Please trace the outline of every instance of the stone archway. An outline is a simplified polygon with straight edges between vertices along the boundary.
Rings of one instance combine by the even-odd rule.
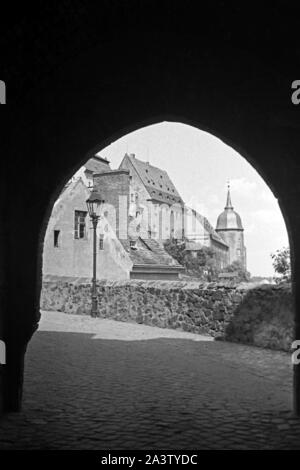
[[[209,131],[239,151],[259,172],[278,199],[289,233],[292,258],[294,292],[297,307],[300,301],[300,218],[297,208],[299,197],[297,156],[300,150],[298,116],[290,109],[289,82],[279,71],[264,64],[249,52],[210,46],[200,49],[197,42],[186,39],[181,41],[176,36],[159,34],[159,41],[149,45],[147,35],[140,35],[138,47],[134,48],[135,38],[131,37],[126,41],[104,42],[99,46],[88,50],[65,65],[61,64],[25,97],[21,106],[17,102],[11,109],[11,138],[7,145],[7,159],[5,163],[5,176],[10,175],[13,179],[14,187],[7,205],[2,209],[7,223],[2,235],[5,261],[4,302],[4,337],[7,344],[7,366],[3,377],[4,408],[8,410],[20,409],[23,359],[27,344],[37,325],[39,317],[39,296],[41,285],[41,258],[43,238],[53,203],[63,185],[86,158],[86,149],[106,146],[111,141],[135,128],[161,120],[176,120]],[[296,412],[300,413],[300,377],[299,366],[295,366],[295,380],[294,395]],[[300,338],[300,318],[297,312],[295,324],[295,338]],[[15,211],[18,208],[17,229]]]

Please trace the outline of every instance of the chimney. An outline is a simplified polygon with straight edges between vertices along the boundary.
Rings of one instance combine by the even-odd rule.
[[[135,158],[135,154],[133,152],[132,154],[131,152],[130,157]]]

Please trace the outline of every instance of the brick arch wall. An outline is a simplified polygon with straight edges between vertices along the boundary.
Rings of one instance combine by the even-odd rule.
[[[299,132],[299,110],[290,107],[290,77],[277,67],[276,61],[267,62],[264,56],[255,55],[253,48],[238,49],[233,45],[222,41],[222,34],[204,38],[198,28],[185,36],[179,36],[172,31],[155,31],[155,38],[147,31],[133,31],[127,35],[108,36],[86,43],[82,53],[70,54],[68,59],[47,64],[43,63],[43,72],[38,82],[7,109],[7,137],[3,147],[5,158],[1,164],[1,188],[6,197],[2,199],[2,215],[5,222],[2,229],[2,309],[1,326],[7,346],[7,365],[0,371],[1,395],[6,409],[19,409],[21,397],[23,361],[26,346],[38,324],[42,261],[41,256],[44,235],[54,202],[64,184],[86,159],[89,149],[103,148],[116,138],[142,126],[163,120],[181,121],[211,132],[239,151],[259,171],[278,199],[288,228],[291,245],[295,300],[300,305],[300,220],[298,208],[299,192],[298,178],[300,145]],[[299,371],[295,369],[295,395],[300,410],[300,388]],[[298,313],[295,334],[300,339],[300,321]],[[5,186],[8,175],[13,175],[13,186]]]

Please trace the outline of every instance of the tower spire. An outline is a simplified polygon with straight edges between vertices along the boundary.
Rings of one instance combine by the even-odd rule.
[[[232,209],[233,209],[232,202],[231,203],[230,187],[230,183],[228,180],[227,185],[228,190],[227,193],[227,199],[226,203],[225,210]]]

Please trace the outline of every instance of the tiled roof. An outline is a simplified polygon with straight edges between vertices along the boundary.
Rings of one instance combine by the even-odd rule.
[[[197,212],[198,211],[193,210],[194,214],[196,218],[202,225],[207,231],[210,235],[212,239],[219,243],[228,247],[228,246],[222,238],[218,234],[210,223],[207,218]]]
[[[164,203],[171,205],[176,203],[183,204],[183,201],[181,197],[166,171],[151,165],[149,163],[138,160],[135,156],[126,154],[124,158],[128,158],[138,174],[139,175],[149,194],[151,199],[159,202]]]
[[[106,171],[109,171],[110,169],[109,161],[104,159],[105,158],[95,156],[95,157],[90,158],[84,165],[85,169],[94,173]]]
[[[226,205],[223,212],[218,216],[216,230],[243,230],[243,228],[241,218],[238,213],[233,210],[233,208],[231,200],[230,189],[228,185],[228,189]]]
[[[231,209],[225,209],[219,216],[217,220],[217,225],[216,230],[243,230],[243,228],[241,218],[238,213],[234,211]]]
[[[129,240],[120,240],[125,250],[129,253],[130,257],[133,262],[134,266],[137,265],[168,266],[181,268],[180,264],[164,250],[158,242],[152,239],[145,240],[140,238],[136,242],[136,249],[131,249]]]

